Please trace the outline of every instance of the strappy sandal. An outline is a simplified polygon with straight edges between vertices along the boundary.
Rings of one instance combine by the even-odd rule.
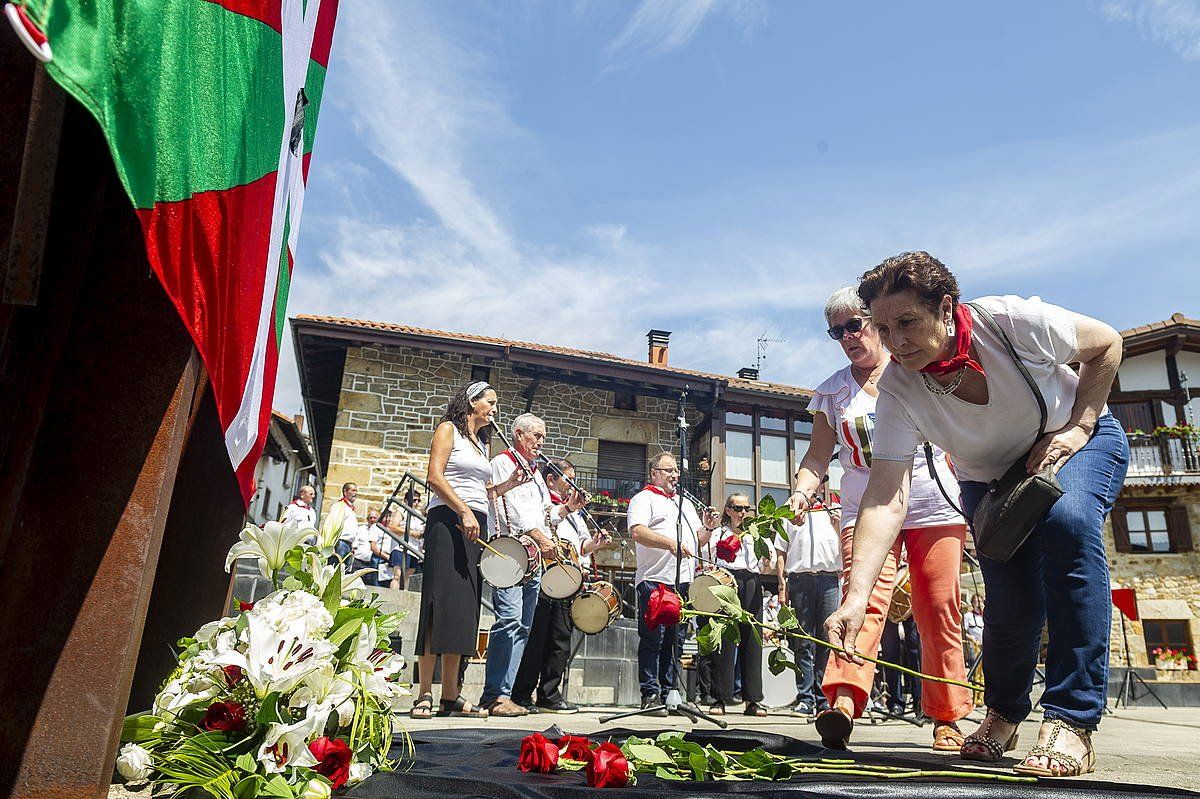
[[[831,707],[818,714],[815,720],[816,730],[820,736],[822,745],[827,749],[844,750],[848,749],[848,741],[853,729],[853,719],[845,712],[835,707]]]
[[[753,702],[747,704],[744,710],[744,716],[764,717],[768,715],[767,711],[760,704]]]
[[[420,695],[413,705],[410,711],[410,717],[414,719],[428,719],[432,717],[433,713],[433,697],[431,693],[425,693]]]
[[[932,749],[936,751],[950,751],[959,752],[965,743],[964,735],[955,721],[946,722],[939,721],[934,724],[933,736],[934,740]]]
[[[1091,731],[1074,727],[1059,719],[1047,720],[1054,726],[1047,744],[1039,744],[1032,747],[1023,762],[1013,768],[1017,774],[1049,778],[1075,777],[1094,772],[1096,758],[1091,741]],[[1071,754],[1054,749],[1059,733],[1064,730],[1072,732],[1085,744],[1086,751],[1081,761]],[[1028,764],[1024,761],[1034,757],[1046,757],[1052,766],[1055,761],[1068,768],[1058,772],[1048,768]]]
[[[1018,741],[1018,723],[1003,716],[994,710],[989,709],[978,730],[965,738],[960,748],[960,755],[963,759],[981,762],[997,762],[1003,758],[1005,753],[1011,751],[1016,748]],[[990,736],[992,724],[997,719],[1015,726],[1008,740],[1003,743]],[[980,752],[967,751],[967,747],[972,745],[982,746],[984,751]]]
[[[458,717],[483,719],[488,717],[488,711],[468,704],[461,695],[452,700],[439,699],[439,709],[436,714],[439,717]]]

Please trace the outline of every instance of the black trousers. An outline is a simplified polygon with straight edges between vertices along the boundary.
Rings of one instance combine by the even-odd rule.
[[[914,619],[910,618],[902,623],[905,634],[904,641],[900,639],[898,625],[890,621],[885,622],[881,640],[881,658],[915,670],[920,668],[920,637]],[[915,713],[919,713],[921,709],[921,681],[892,669],[880,666],[888,691],[890,709],[897,713],[909,706],[907,698],[911,697],[911,706]]]
[[[540,702],[555,703],[562,700],[561,687],[570,652],[573,624],[570,618],[569,603],[550,599],[542,595],[538,599],[529,635],[512,690],[512,699],[517,702],[528,702],[533,699],[535,688]]]
[[[736,646],[725,643],[717,654],[715,659],[717,700],[730,705],[734,691],[734,670],[735,650],[742,679],[742,697],[748,703],[762,702],[763,697],[762,674],[762,645],[755,637],[753,626],[744,623],[739,626],[740,640]],[[737,570],[732,573],[736,579],[738,597],[743,608],[750,611],[760,623],[763,618],[763,601],[760,574],[746,570]]]

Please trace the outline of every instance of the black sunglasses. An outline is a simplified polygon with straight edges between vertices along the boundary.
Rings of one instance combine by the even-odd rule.
[[[729,505],[729,510],[741,512],[747,512],[751,510],[751,506],[747,505]]]
[[[849,320],[843,325],[837,325],[830,327],[827,331],[828,335],[833,339],[839,341],[842,339],[845,333],[855,334],[860,332],[866,323],[864,319],[855,317]]]

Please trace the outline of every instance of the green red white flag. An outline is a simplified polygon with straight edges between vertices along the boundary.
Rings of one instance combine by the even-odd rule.
[[[14,0],[4,8],[11,24],[50,75],[93,114],[102,127],[120,177],[141,222],[149,261],[193,338],[209,374],[229,456],[247,502],[253,490],[253,473],[267,434],[291,274],[314,135],[339,0]]]

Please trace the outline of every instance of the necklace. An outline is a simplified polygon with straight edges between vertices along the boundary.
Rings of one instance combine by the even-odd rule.
[[[924,372],[921,373],[925,386],[930,393],[939,396],[945,396],[951,394],[958,389],[961,384],[967,368],[964,366],[957,371],[954,378],[949,385],[943,386],[930,378],[928,374]]]

